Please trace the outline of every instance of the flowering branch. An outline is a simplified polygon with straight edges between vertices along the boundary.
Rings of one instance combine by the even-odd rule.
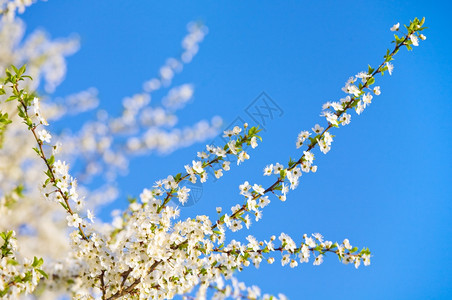
[[[180,185],[185,181],[207,181],[207,168],[213,168],[215,177],[219,178],[231,167],[226,158],[233,155],[237,157],[237,165],[250,158],[244,149],[245,145],[257,146],[259,128],[244,126],[243,132],[238,126],[224,134],[231,139],[224,147],[206,146],[206,152],[198,152],[199,159],[184,167],[186,171],[156,182],[152,190],[145,189],[140,196],[140,204],[136,198],[132,200],[119,225],[115,223],[105,230],[96,230],[77,214],[84,203],[77,193],[77,181],[69,175],[68,164],[54,158],[60,147],[49,145],[52,137],[45,129],[38,130],[41,125],[48,125],[39,108],[39,99],[19,88],[19,82],[30,76],[24,75],[25,66],[6,71],[7,78],[3,82],[11,88],[12,95],[5,101],[18,100],[18,115],[27,126],[38,146],[34,150],[45,163],[47,177],[43,186],[45,197],[63,205],[67,215],[68,226],[76,228],[70,235],[73,252],[69,252],[64,262],[54,266],[51,279],[70,290],[74,298],[91,298],[95,295],[102,299],[118,299],[124,297],[172,298],[177,294],[188,294],[198,285],[200,298],[209,287],[216,289],[218,296],[229,294],[228,289],[221,285],[222,278],[230,278],[234,273],[252,264],[257,268],[263,259],[272,264],[276,258],[269,256],[278,252],[282,255],[281,264],[293,267],[306,262],[313,256],[313,265],[320,265],[326,253],[335,253],[344,264],[352,263],[357,267],[362,263],[366,266],[370,264],[370,251],[351,246],[347,238],[342,243],[327,241],[318,233],[311,236],[303,235],[303,241],[297,245],[289,235],[281,233],[278,238],[280,242],[276,245],[274,235],[267,241],[259,241],[250,235],[246,238],[247,242],[231,241],[225,245],[227,227],[233,231],[243,229],[242,222],[249,228],[251,222],[249,213],[253,213],[257,222],[262,216],[261,210],[270,203],[267,193],[273,193],[284,202],[289,189],[297,188],[302,172],[316,172],[312,151],[317,145],[324,154],[331,149],[333,137],[329,132],[331,128],[349,124],[351,116],[346,112],[353,108],[359,114],[370,104],[373,96],[380,94],[380,87],[371,88],[378,73],[393,72],[392,57],[404,46],[410,50],[426,37],[420,34],[424,20],[414,19],[407,28],[407,34],[400,38],[396,34],[394,50],[386,52],[384,60],[377,69],[370,68],[349,79],[343,89],[348,95],[339,102],[326,103],[323,107],[322,116],[326,117],[328,124],[325,129],[317,124],[313,127],[314,137],[307,131],[302,131],[297,138],[296,147],[301,148],[306,140],[311,141],[297,161],[290,160],[286,167],[278,163],[269,165],[264,170],[264,176],[277,175],[276,181],[267,188],[246,182],[240,185],[240,194],[245,197],[245,204],[233,206],[231,215],[223,214],[221,207],[217,208],[219,218],[213,223],[209,217],[200,215],[184,220],[175,221],[179,216],[179,208],[167,204],[176,197],[182,205],[187,201],[190,190]],[[33,284],[24,287],[23,277],[15,277],[14,282],[2,272],[0,278],[1,291],[11,295],[12,286],[20,286],[19,291],[33,291],[40,277],[42,260],[35,258],[30,271]],[[5,233],[2,249],[2,260],[11,254],[9,233]],[[237,296],[254,299],[261,295],[252,289],[247,295],[238,292]],[[87,216],[93,223],[93,216],[88,209]],[[46,154],[47,146],[51,146],[52,154]],[[400,26],[396,24],[391,30],[398,31]],[[1,85],[0,93],[6,93]],[[77,204],[71,208],[71,200]],[[359,78],[362,82],[356,85]]]
[[[236,126],[231,130],[225,131],[224,136],[229,138],[229,142],[222,147],[207,145],[205,151],[198,152],[197,155],[201,160],[193,160],[191,165],[185,165],[186,174],[179,173],[174,176],[169,176],[165,179],[157,181],[152,190],[144,189],[140,196],[141,205],[134,199],[130,199],[130,204],[128,210],[123,213],[121,223],[125,224],[128,220],[133,212],[147,205],[151,205],[156,209],[159,214],[173,198],[177,197],[178,201],[184,206],[189,196],[190,189],[179,186],[185,181],[189,181],[192,183],[196,183],[198,179],[203,183],[207,181],[208,176],[206,171],[209,167],[213,169],[215,177],[218,179],[223,176],[223,171],[230,171],[230,163],[229,156],[237,156],[237,165],[250,158],[249,154],[244,150],[245,145],[249,145],[253,148],[256,148],[258,139],[262,140],[258,134],[261,130],[257,127],[248,128],[247,124],[244,125],[245,135],[240,135],[242,128]],[[119,228],[112,233],[115,235],[119,233],[121,229]],[[162,195],[166,195],[163,199],[159,199]],[[213,167],[221,164],[220,168]]]
[[[241,186],[241,193],[248,199],[244,205],[233,207],[233,212],[230,217],[226,214],[222,215],[214,225],[210,225],[210,229],[204,234],[215,233],[218,241],[224,240],[224,231],[221,225],[225,224],[234,231],[241,229],[240,221],[247,221],[242,216],[245,211],[255,210],[257,220],[259,216],[258,208],[266,206],[269,201],[262,196],[270,192],[275,193],[276,190],[282,190],[282,195],[278,197],[283,201],[288,190],[284,183],[287,177],[293,190],[298,184],[298,179],[301,175],[298,165],[306,172],[310,170],[315,171],[316,167],[311,165],[315,156],[310,152],[318,143],[323,153],[327,153],[330,149],[332,138],[328,131],[333,127],[338,127],[339,124],[345,125],[350,123],[350,116],[344,112],[353,107],[359,115],[370,102],[372,97],[369,93],[365,95],[365,89],[369,89],[375,81],[374,76],[387,70],[391,75],[393,66],[390,62],[401,46],[405,46],[409,49],[415,38],[415,34],[422,30],[423,21],[416,19],[407,27],[408,32],[402,40],[396,40],[396,46],[392,52],[387,52],[384,62],[374,71],[370,66],[367,73],[362,72],[356,76],[364,81],[358,85],[354,85],[355,77],[348,81],[343,89],[352,96],[345,97],[340,103],[324,105],[324,109],[332,106],[336,111],[335,113],[323,112],[329,124],[325,130],[316,124],[314,131],[321,133],[314,138],[310,138],[311,143],[297,162],[290,161],[288,166],[285,170],[280,164],[266,168],[266,175],[270,175],[274,172],[279,175],[275,183],[266,189],[254,184],[252,193],[251,187],[247,182]],[[146,276],[150,276],[160,265],[169,260],[179,251],[191,249],[190,245],[196,245],[200,238],[194,239],[186,237],[183,241],[173,244],[170,248],[174,254],[167,254],[166,259],[156,260],[146,271]],[[365,261],[365,265],[369,265],[370,252],[366,247],[358,253],[354,253],[358,250],[351,247],[352,251],[348,252],[344,262],[354,261],[355,266],[359,266],[361,260]],[[332,250],[323,247],[319,248],[310,247],[320,252],[314,263],[319,264],[323,261],[323,252],[334,252],[340,256],[344,255],[340,249]],[[129,287],[113,295],[110,299],[115,299],[134,289],[142,282],[142,278],[137,278]],[[309,136],[309,132],[303,132],[298,136],[297,147],[299,148]],[[304,246],[307,252],[312,251],[305,244],[298,248],[292,250],[302,252]],[[372,90],[376,95],[380,94],[380,89],[377,87]],[[239,255],[233,262],[241,264]],[[204,246],[211,247],[209,242],[203,241]],[[205,248],[200,250],[206,254],[210,252]],[[219,227],[220,231],[212,231]],[[259,198],[264,200],[257,203]],[[279,248],[283,249],[283,245]],[[230,254],[231,252],[222,254]]]
[[[17,298],[21,292],[30,293],[36,288],[39,281],[42,277],[48,277],[46,273],[41,268],[44,259],[35,257],[32,261],[26,258],[21,261],[17,258],[18,247],[15,241],[15,231],[9,231],[7,232],[0,232],[1,243],[0,250],[0,298],[7,297],[12,297]]]
[[[392,51],[387,50],[384,60],[377,69],[369,67],[367,72],[360,72],[355,78],[351,77],[347,82],[343,90],[350,95],[342,99],[340,103],[335,102],[333,103],[328,102],[322,106],[324,110],[332,107],[336,112],[324,111],[321,114],[327,118],[328,126],[324,129],[317,124],[313,129],[314,133],[318,134],[314,137],[308,137],[312,134],[307,131],[302,131],[299,135],[296,144],[297,148],[301,147],[306,139],[310,139],[310,143],[303,155],[295,162],[290,160],[286,169],[280,164],[267,166],[264,171],[264,175],[279,174],[277,180],[271,185],[265,189],[257,185],[253,186],[254,191],[250,192],[251,186],[246,182],[240,186],[241,192],[247,199],[243,205],[238,207],[233,207],[233,213],[229,216],[224,213],[212,227],[213,230],[220,225],[225,224],[229,227],[233,226],[232,230],[235,231],[240,226],[239,222],[230,222],[242,218],[244,212],[252,210],[256,213],[256,221],[260,218],[260,211],[257,209],[264,206],[270,202],[266,197],[260,205],[257,201],[265,195],[270,192],[274,194],[278,190],[283,192],[278,196],[280,200],[285,201],[288,189],[285,183],[287,177],[292,189],[296,188],[299,182],[299,178],[303,172],[316,171],[317,167],[311,165],[315,157],[311,152],[318,144],[322,152],[326,154],[329,150],[334,137],[328,132],[331,128],[349,124],[351,116],[345,112],[354,107],[358,115],[370,104],[373,97],[370,93],[365,93],[366,88],[376,95],[380,95],[380,87],[370,88],[375,82],[375,75],[388,71],[391,75],[393,70],[393,66],[390,62],[395,54],[404,46],[409,50],[412,50],[412,45],[418,46],[418,37],[424,41],[425,36],[419,33],[426,28],[421,26],[424,24],[425,18],[419,21],[416,17],[406,28],[407,32],[401,39],[395,34],[395,41],[393,41],[396,45]],[[354,85],[355,81],[359,78],[363,81],[358,86]],[[397,32],[399,29],[398,25],[390,29]]]
[[[61,172],[62,177],[58,178],[56,174],[58,167],[66,168],[58,161],[55,165],[55,158],[53,154],[48,159],[43,148],[44,142],[50,143],[51,135],[45,130],[36,131],[39,125],[49,125],[39,110],[39,99],[29,94],[24,90],[19,88],[19,82],[30,76],[24,75],[26,69],[25,65],[18,69],[12,65],[12,68],[15,74],[7,69],[6,72],[7,77],[4,84],[11,84],[13,94],[6,100],[6,102],[15,100],[19,101],[18,114],[31,132],[39,147],[34,149],[37,154],[44,162],[47,169],[46,174],[48,178],[42,187],[46,188],[49,183],[56,189],[51,193],[57,193],[56,199],[65,209],[69,215],[67,219],[71,224],[75,224],[78,228],[79,232],[83,239],[88,240],[82,228],[82,223],[77,213],[72,210],[69,201],[71,195],[75,201],[77,196],[74,189],[70,195],[67,189],[68,185],[69,176],[66,171]],[[34,124],[29,113],[29,107],[33,104],[35,108],[35,116],[39,122]],[[73,181],[70,184],[75,190],[76,182]],[[50,197],[50,193],[45,193],[46,197]]]

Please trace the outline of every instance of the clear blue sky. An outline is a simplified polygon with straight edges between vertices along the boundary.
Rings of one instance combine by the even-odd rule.
[[[266,164],[276,162],[287,163],[288,158],[301,155],[294,147],[297,133],[324,121],[319,115],[322,103],[344,97],[341,88],[348,77],[380,62],[393,37],[389,29],[396,22],[407,23],[415,17],[426,17],[427,40],[411,52],[402,49],[396,58],[394,75],[376,78],[383,92],[361,116],[352,115],[352,125],[333,131],[336,136],[331,152],[326,155],[316,151],[318,173],[303,176],[301,186],[289,195],[285,204],[274,200],[264,212],[264,219],[236,237],[251,233],[261,240],[284,231],[299,241],[303,233],[319,232],[333,241],[349,238],[353,245],[369,247],[373,253],[372,266],[358,268],[340,264],[335,256],[328,255],[324,264],[318,267],[306,264],[294,269],[263,263],[258,271],[251,268],[237,275],[247,283],[260,285],[264,292],[285,293],[290,299],[313,299],[452,299],[452,234],[451,221],[452,203],[451,116],[451,85],[452,79],[450,17],[452,6],[449,1],[206,1],[190,2],[186,1],[51,1],[35,4],[23,16],[29,31],[42,27],[54,37],[64,37],[77,32],[81,39],[81,50],[69,59],[67,78],[55,93],[62,96],[93,86],[100,90],[101,107],[113,112],[118,111],[122,97],[139,92],[144,81],[152,77],[167,57],[179,53],[181,38],[186,34],[185,25],[192,20],[202,20],[210,29],[193,62],[175,79],[175,84],[189,82],[195,85],[195,100],[180,115],[181,124],[189,124],[199,119],[219,115],[229,122],[238,116],[246,117],[245,109],[262,91],[266,91],[285,113],[267,124],[262,144],[251,152],[252,159],[239,168],[235,167],[220,181],[205,185],[202,198],[196,205],[182,209],[184,217],[199,214],[214,215],[215,206],[229,207],[243,200],[238,194],[238,185],[247,180],[265,185],[272,183],[261,173]],[[135,195],[158,179],[179,172],[203,146],[199,144],[166,156],[141,157],[132,162],[130,175],[119,180],[124,195]],[[125,207],[123,202],[113,206]]]

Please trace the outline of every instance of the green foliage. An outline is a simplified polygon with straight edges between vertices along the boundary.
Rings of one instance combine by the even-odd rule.
[[[2,148],[3,147],[4,137],[7,127],[7,125],[11,123],[12,122],[8,117],[8,113],[4,113],[4,115],[0,110],[0,148]]]
[[[1,231],[0,236],[3,240],[3,245],[1,246],[0,247],[2,258],[10,256],[14,255],[13,254],[12,250],[13,250],[11,245],[10,242],[14,237],[13,236],[13,231],[9,231],[7,232],[2,232]]]

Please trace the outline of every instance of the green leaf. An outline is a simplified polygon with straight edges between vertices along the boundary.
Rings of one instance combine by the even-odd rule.
[[[180,181],[182,175],[183,174],[179,173],[174,177],[175,181]]]
[[[0,291],[0,297],[2,297],[8,294],[9,290],[9,286],[6,286],[4,290]]]
[[[366,254],[370,255],[371,253],[369,249],[368,248],[364,248],[359,252],[362,254]]]
[[[63,202],[59,202],[63,207],[65,210],[68,210],[67,205]]]
[[[42,275],[47,279],[49,278],[48,274],[43,271],[44,270],[38,269],[37,272],[38,272]]]
[[[288,163],[289,168],[291,168],[296,162],[292,160],[292,159],[291,157]]]
[[[26,69],[26,65],[25,64],[19,69],[18,73],[20,73],[17,75],[23,75],[21,74],[25,73]]]
[[[12,259],[8,259],[7,264],[14,265],[18,265],[19,264],[16,260]]]
[[[5,72],[9,80],[12,76],[11,71],[8,69],[6,69]]]
[[[358,98],[356,101],[355,99],[351,105],[352,108],[356,106],[359,102],[360,101]]]
[[[425,17],[423,17],[420,22],[419,25],[422,26],[423,25],[425,21]]]
[[[309,137],[310,142],[311,140],[311,145],[313,145],[317,143],[317,139],[318,135],[314,137]]]
[[[17,186],[14,190],[21,198],[23,196],[24,186],[21,184]]]
[[[36,147],[31,148],[40,156],[41,154],[40,150]]]
[[[18,98],[16,95],[14,95],[10,96],[8,99],[7,98],[5,102],[9,102],[14,100]]]
[[[33,260],[32,266],[35,268],[39,268],[43,263],[44,262],[42,258],[39,258],[39,259],[35,256]]]
[[[28,117],[24,120],[24,122],[30,129],[33,125],[32,120]]]
[[[285,171],[284,169],[280,171],[280,176],[283,180],[286,176],[286,169]]]
[[[55,158],[53,154],[47,161],[50,166],[52,166],[54,164],[55,160]]]
[[[395,40],[398,45],[399,42],[399,38],[397,34],[394,34]]]
[[[282,190],[282,186],[283,185],[280,184],[276,185],[273,189],[273,190],[277,190],[281,191]]]
[[[19,280],[18,281],[26,282],[31,281],[32,277],[31,272],[26,272],[24,277],[22,278],[18,277]]]

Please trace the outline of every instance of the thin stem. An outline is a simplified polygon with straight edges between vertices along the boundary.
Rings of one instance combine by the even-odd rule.
[[[35,124],[29,128],[33,135],[38,145],[40,152],[39,156],[44,162],[49,172],[50,176],[49,175],[50,180],[54,185],[60,195],[63,199],[67,208],[67,212],[73,215],[74,213],[71,208],[69,203],[69,199],[67,195],[55,184],[57,184],[55,175],[51,166],[49,163],[42,146],[43,146],[43,142],[38,138],[36,131],[37,126]],[[30,118],[28,112],[28,108],[26,104],[20,97],[20,93],[18,89],[18,83],[16,82],[13,86],[13,92],[18,96],[18,100],[22,107],[23,107],[26,118]],[[81,235],[84,240],[88,241],[88,240],[80,224],[78,228]]]

